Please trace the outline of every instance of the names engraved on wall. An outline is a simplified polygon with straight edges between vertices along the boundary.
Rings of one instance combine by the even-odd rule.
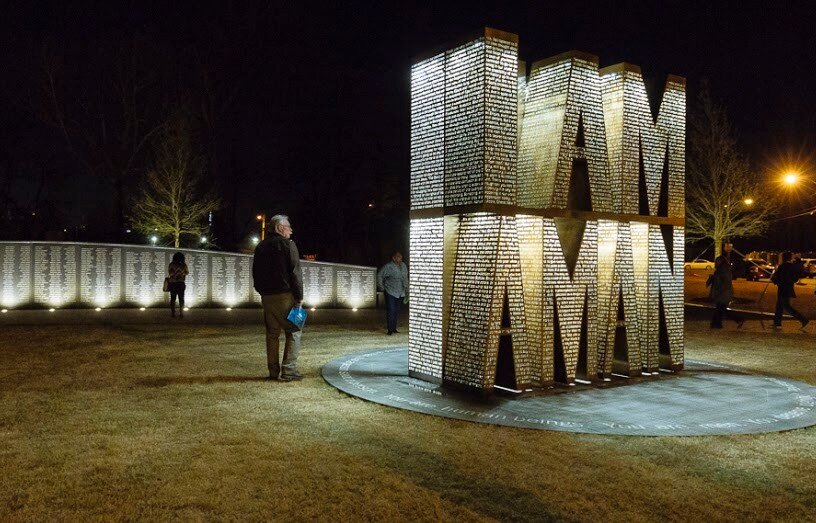
[[[19,308],[34,304],[51,307],[74,305],[93,307],[107,307],[120,305],[145,307],[166,305],[168,296],[162,289],[168,266],[176,249],[84,243],[0,242],[0,307]],[[186,277],[186,306],[259,304],[262,298],[254,290],[252,275],[252,255],[213,253],[205,251],[183,251],[190,274]],[[376,305],[376,268],[302,261],[301,266],[304,288],[304,301],[308,306],[371,307]]]
[[[231,306],[245,303],[250,300],[250,291],[252,287],[251,266],[251,258],[225,255],[217,255],[212,258],[213,275],[212,284],[212,298],[214,302]]]
[[[72,245],[34,245],[34,301],[53,306],[64,305],[76,301],[77,282],[76,265],[76,247]]]
[[[235,290],[241,303],[250,301],[250,296],[253,291],[252,266],[252,259],[249,257],[236,257],[236,284]]]
[[[316,306],[330,304],[334,301],[334,268],[329,265],[302,262],[301,265],[303,277],[304,293],[304,304],[311,306]]]
[[[374,305],[376,289],[376,270],[362,267],[355,268],[338,267],[336,270],[336,280],[337,302],[338,305],[349,307],[369,307]]]
[[[119,302],[121,298],[121,282],[122,248],[99,246],[92,247],[80,247],[80,302],[89,303],[102,307]]]
[[[5,307],[12,307],[20,303],[25,303],[31,299],[31,277],[30,273],[32,249],[30,245],[3,245],[0,249],[0,304]]]
[[[125,301],[148,306],[164,301],[163,283],[166,275],[167,267],[165,251],[140,250],[127,249],[125,253]]]
[[[185,253],[185,260],[188,267],[189,273],[186,280],[185,305],[189,306],[206,303],[209,299],[209,283],[210,279],[209,262],[209,256],[205,254],[193,253]]]

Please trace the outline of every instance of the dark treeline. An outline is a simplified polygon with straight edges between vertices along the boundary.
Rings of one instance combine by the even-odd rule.
[[[0,240],[63,240],[141,243],[146,241],[129,220],[129,209],[154,161],[167,120],[182,111],[193,124],[195,146],[205,160],[205,181],[222,202],[214,212],[208,238],[214,247],[227,250],[251,249],[250,238],[259,232],[256,214],[289,213],[303,254],[318,254],[318,259],[362,263],[376,263],[407,242],[407,157],[382,145],[387,137],[368,135],[363,120],[378,104],[366,107],[354,81],[371,84],[364,73],[346,69],[342,76],[333,73],[320,48],[330,42],[299,43],[291,17],[265,2],[243,2],[232,8],[130,12],[100,5],[90,9],[56,7],[44,12],[19,11],[16,26],[5,32],[0,107],[3,128],[0,138]],[[391,132],[404,139],[396,122]],[[186,238],[187,245],[195,245],[197,238]],[[373,81],[377,90],[383,80]]]
[[[375,265],[388,259],[391,249],[407,249],[410,147],[410,67],[416,57],[486,25],[520,34],[520,58],[528,63],[575,48],[600,55],[601,67],[624,61],[641,65],[655,104],[667,73],[687,76],[690,112],[702,78],[709,78],[712,97],[723,104],[734,128],[734,136],[757,172],[769,180],[792,165],[813,181],[814,103],[814,39],[812,7],[741,6],[739,10],[683,4],[628,7],[610,3],[587,6],[535,2],[523,3],[298,2],[167,2],[158,7],[148,2],[46,2],[6,4],[0,26],[0,239],[57,239],[144,242],[145,238],[129,232],[128,208],[155,162],[163,127],[173,114],[193,123],[193,149],[205,159],[203,178],[221,202],[208,235],[218,249],[250,249],[250,237],[258,232],[257,214],[289,213],[301,251],[326,260]],[[812,249],[816,218],[807,215],[771,224],[765,238],[749,238],[740,248]],[[780,214],[792,215],[813,206],[813,187],[788,196]]]

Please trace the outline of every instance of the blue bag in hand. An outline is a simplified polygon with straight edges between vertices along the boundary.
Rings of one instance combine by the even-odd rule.
[[[307,313],[305,309],[301,307],[297,308],[293,307],[290,311],[286,319],[296,326],[299,330],[303,329],[307,317]]]

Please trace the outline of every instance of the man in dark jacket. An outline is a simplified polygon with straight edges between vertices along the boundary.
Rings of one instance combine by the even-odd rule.
[[[254,289],[261,295],[262,299],[266,329],[266,342],[268,366],[271,380],[294,381],[303,379],[297,370],[297,360],[300,348],[301,333],[298,327],[288,321],[287,316],[292,308],[302,307],[303,291],[302,277],[298,250],[295,244],[290,238],[293,230],[286,215],[275,215],[270,221],[271,236],[259,243],[255,250],[253,262]],[[285,343],[282,366],[279,359],[279,339],[281,332],[285,332]]]
[[[729,317],[736,322],[739,329],[746,322],[743,318],[727,308],[733,297],[733,270],[730,255],[733,248],[731,243],[725,243],[723,247],[723,252],[715,261],[715,268],[714,272],[710,277],[708,283],[711,287],[709,295],[715,306],[710,324],[710,328],[721,329],[723,317]]]
[[[782,263],[771,277],[771,281],[777,286],[777,301],[773,327],[777,328],[781,327],[783,311],[787,310],[801,323],[803,330],[810,321],[806,318],[791,305],[790,300],[796,296],[794,288],[795,283],[802,277],[802,271],[801,267],[791,262],[792,256],[792,252],[784,252],[782,255]]]

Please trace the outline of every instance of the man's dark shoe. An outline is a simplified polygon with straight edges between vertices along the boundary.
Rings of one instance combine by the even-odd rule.
[[[294,381],[299,381],[303,379],[302,375],[298,373],[294,373],[296,374],[281,374],[279,378],[280,381],[287,381],[285,382]]]
[[[393,331],[389,331],[388,330],[387,335],[392,335],[393,333]]]
[[[273,370],[275,369],[271,370],[270,371],[270,375],[269,373],[268,379],[273,380],[278,380],[279,378],[280,371],[278,370]]]
[[[806,321],[802,322],[801,329],[802,330],[804,330],[810,322],[810,320],[804,320]]]

